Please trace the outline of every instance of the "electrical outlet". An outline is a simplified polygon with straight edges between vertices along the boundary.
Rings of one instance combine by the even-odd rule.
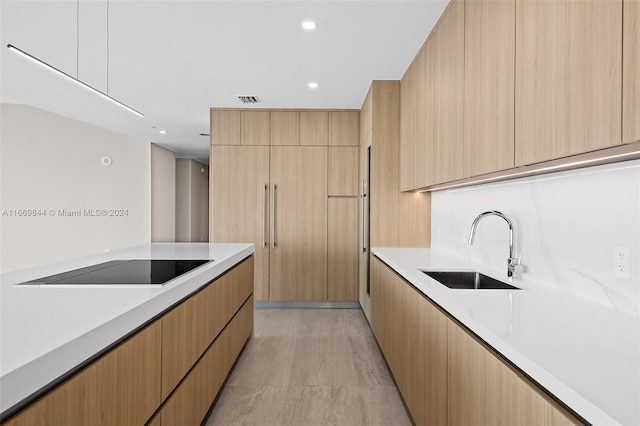
[[[620,278],[629,279],[629,257],[630,255],[628,247],[615,246],[614,249],[614,276]]]

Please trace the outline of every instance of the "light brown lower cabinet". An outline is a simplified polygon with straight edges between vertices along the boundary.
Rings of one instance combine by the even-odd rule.
[[[163,405],[160,412],[162,426],[175,425],[199,425],[206,415],[213,401],[220,390],[230,370],[251,333],[253,325],[253,297],[251,297],[206,352]]]
[[[520,374],[501,360],[487,347],[456,324],[450,320],[448,329],[449,343],[449,423],[455,425],[567,425],[579,424],[579,422]]]
[[[252,255],[179,304],[166,314],[141,330],[3,423],[2,426],[59,425],[63,426],[86,425],[174,425],[200,424],[204,418],[253,329],[253,283],[254,263]]]
[[[528,379],[501,359],[495,352],[466,331],[445,313],[377,258],[372,256],[371,270],[372,329],[402,396],[416,425],[565,425],[581,423]]]

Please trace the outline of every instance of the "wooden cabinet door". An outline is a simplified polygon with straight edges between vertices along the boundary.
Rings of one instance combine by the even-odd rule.
[[[404,347],[405,383],[406,391],[403,395],[416,425],[442,425],[447,424],[447,352],[447,328],[449,320],[440,310],[406,282],[402,282],[407,293],[403,314],[405,318],[403,322],[406,332]],[[403,281],[397,275],[396,280]]]
[[[359,142],[359,111],[331,111],[329,114],[329,145],[334,146],[358,146]]]
[[[431,39],[425,46],[414,66],[416,70],[415,90],[412,96],[414,108],[412,123],[412,127],[414,135],[413,170],[413,188],[420,188],[434,184],[434,118],[434,99],[435,45]]]
[[[270,264],[270,300],[327,300],[327,147],[271,147],[271,164],[270,168],[272,221]]]
[[[446,13],[437,27],[431,41],[434,45],[435,52],[434,83],[434,144],[433,153],[434,183],[441,183],[463,178],[463,98],[464,76],[464,3],[460,0],[452,0]]]
[[[514,167],[514,96],[515,84],[514,77],[515,55],[515,16],[516,0],[475,0],[464,2],[465,13],[464,20],[465,55],[464,68],[465,81],[464,88],[464,176],[469,177]]]
[[[299,145],[299,112],[295,111],[270,111],[270,145]]]
[[[267,300],[269,296],[269,198],[269,147],[229,146],[213,146],[211,152],[210,177],[210,242],[238,242],[255,243],[255,257],[254,294],[257,300]]]
[[[358,301],[358,198],[328,198],[328,301]]]
[[[417,73],[415,62],[405,74],[401,81],[400,88],[400,191],[406,191],[415,188],[414,181],[414,152],[416,140],[413,127],[415,118],[415,105],[413,100],[416,96],[415,82]]]
[[[358,147],[330,147],[328,150],[329,155],[328,160],[328,192],[329,196],[358,196]]]
[[[259,145],[268,146],[270,143],[270,111],[241,111],[240,119],[241,125],[241,145]]]
[[[623,142],[628,143],[635,142],[640,140],[640,2],[637,0],[624,0],[623,13],[623,81],[622,85],[623,91]]]
[[[329,120],[327,111],[300,111],[300,145],[311,145],[324,146],[328,145]]]
[[[211,125],[210,136],[212,145],[240,145],[240,111],[234,110],[211,110],[210,114],[210,127]]]
[[[515,140],[515,165],[519,166],[621,144],[622,22],[622,1],[527,0],[516,3]]]
[[[502,362],[487,348],[472,337],[454,322],[450,321],[448,327],[449,355],[449,386],[448,390],[450,425],[564,425],[579,424],[566,412],[540,391],[527,382],[529,381]]]

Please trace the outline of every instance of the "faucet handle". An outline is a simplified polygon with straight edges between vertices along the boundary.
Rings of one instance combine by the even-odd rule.
[[[520,254],[517,259],[515,258],[511,258],[509,264],[510,269],[514,274],[518,275],[525,271],[525,267],[521,263],[522,254]]]

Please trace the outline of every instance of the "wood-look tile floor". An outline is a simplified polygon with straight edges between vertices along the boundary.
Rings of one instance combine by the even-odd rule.
[[[362,311],[355,309],[255,309],[254,336],[247,345],[209,418],[207,425],[346,425],[411,425],[410,421]]]

